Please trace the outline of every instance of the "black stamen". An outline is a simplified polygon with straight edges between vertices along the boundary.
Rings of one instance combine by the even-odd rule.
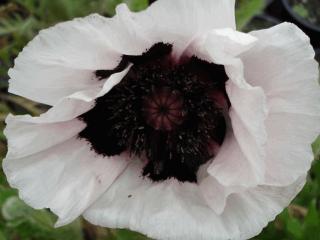
[[[212,157],[212,144],[222,144],[225,134],[226,124],[221,110],[212,94],[218,91],[225,101],[229,101],[225,92],[225,83],[227,79],[223,66],[216,65],[193,57],[180,63],[174,62],[171,57],[172,46],[159,43],[141,56],[124,56],[122,61],[115,70],[97,70],[96,74],[98,78],[106,78],[111,74],[125,68],[130,63],[134,63],[127,75],[106,95],[96,100],[96,104],[94,108],[80,117],[88,126],[78,136],[89,141],[93,149],[99,154],[107,156],[118,155],[125,151],[133,155],[147,158],[148,162],[141,173],[156,181],[164,180],[173,177],[181,181],[197,182],[196,175],[199,167]]]
[[[97,70],[95,73],[96,77],[101,80],[101,79],[105,79],[111,76],[112,74],[123,71],[128,65],[129,63],[127,59],[126,58],[122,58],[119,64],[115,69],[111,70]]]
[[[97,78],[100,79],[105,79],[109,77],[113,74],[122,71],[128,66],[129,62],[136,64],[141,64],[150,61],[154,60],[156,58],[167,56],[172,50],[172,46],[168,44],[158,43],[153,46],[147,51],[140,56],[136,56],[124,55],[118,66],[114,69],[112,70],[97,70],[95,73]]]

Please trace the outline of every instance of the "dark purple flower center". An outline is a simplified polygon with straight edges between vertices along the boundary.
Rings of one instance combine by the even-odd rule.
[[[226,125],[222,110],[221,102],[229,102],[225,90],[225,83],[227,79],[223,66],[212,64],[194,57],[184,59],[179,62],[174,61],[171,55],[172,46],[160,43],[155,45],[141,56],[124,56],[118,67],[113,70],[96,70],[96,76],[100,79],[105,79],[113,73],[121,71],[131,63],[133,64],[126,76],[109,93],[97,99],[95,107],[80,117],[88,126],[80,133],[79,137],[86,139],[91,145],[94,151],[105,156],[112,156],[127,152],[132,156],[137,156],[147,160],[145,167],[142,171],[142,175],[150,178],[155,181],[161,181],[172,177],[182,181],[196,182],[198,168],[213,157],[212,145],[221,145],[225,135]]]
[[[143,112],[147,123],[155,129],[157,130],[168,131],[174,130],[176,128],[181,125],[184,119],[183,99],[182,95],[179,91],[171,89],[167,87],[168,88],[162,88],[154,89],[152,93],[144,99],[143,104]]]

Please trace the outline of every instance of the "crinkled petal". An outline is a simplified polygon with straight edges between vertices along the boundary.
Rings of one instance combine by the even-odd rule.
[[[94,14],[84,18],[78,18],[41,31],[24,49],[16,59],[14,68],[9,70],[10,81],[9,92],[25,97],[38,102],[50,105],[54,105],[63,98],[77,92],[101,86],[101,82],[95,78],[94,71],[101,69],[114,69],[119,63],[123,54],[141,54],[153,44],[148,39],[134,22],[132,19],[132,13],[126,8],[122,7],[114,18],[110,19]]]
[[[229,239],[234,240],[247,239],[259,233],[266,224],[270,221],[286,207],[293,198],[301,189],[305,181],[305,176],[298,179],[293,185],[282,188],[260,186],[242,193],[230,195],[224,212],[220,215],[216,214],[207,204],[203,198],[197,185],[189,183],[180,183],[175,180],[169,180],[159,183],[154,183],[141,177],[142,162],[137,161],[131,163],[125,171],[101,198],[96,202],[85,212],[84,217],[94,224],[112,228],[127,228],[147,234],[149,237],[157,239],[178,240],[182,239],[191,240],[197,239],[202,240],[222,240]]]
[[[88,142],[78,139],[78,133],[85,128],[85,123],[75,118],[93,107],[96,98],[105,94],[115,85],[119,83],[130,67],[123,71],[112,75],[99,87],[76,93],[63,99],[45,113],[36,118],[28,115],[18,116],[9,115],[6,120],[7,126],[4,132],[8,140],[8,152],[3,164],[4,171],[11,186],[17,188],[22,199],[31,206],[35,208],[49,208],[60,217],[57,225],[67,224],[77,217],[105,191],[125,168],[128,162],[128,156],[105,157],[95,154]]]
[[[216,180],[216,178],[210,175],[209,176],[205,178],[200,182],[199,187],[202,194],[206,202],[216,214],[221,215],[225,209],[228,197],[232,194],[235,193],[239,193],[243,192],[246,188],[239,186],[226,187]]]
[[[112,18],[106,19],[107,23],[101,21],[99,27],[106,38],[114,50],[115,50],[123,55],[140,55],[147,50],[154,44],[157,43],[152,36],[152,32],[147,31],[145,28],[145,24],[151,24],[151,22],[145,23],[143,26],[140,21],[138,21],[140,17],[140,13],[131,12],[127,5],[123,4],[119,4],[116,9],[116,15]]]
[[[7,156],[4,160],[3,165],[3,169],[11,186],[15,188],[19,189],[19,196],[28,204],[36,209],[49,208],[58,215],[59,219],[56,225],[59,226],[69,223],[80,215],[110,186],[121,172],[126,168],[128,161],[125,156],[107,157],[99,156],[92,151],[90,145],[86,141],[80,140],[75,136],[67,140],[62,142],[42,151],[25,156]],[[6,136],[14,143],[16,139],[8,131]],[[26,151],[22,148],[29,146],[29,142],[26,141],[20,145],[22,151]],[[36,141],[32,144],[41,146],[41,142]],[[38,132],[41,141],[43,132]],[[62,129],[57,132],[61,133],[65,126],[60,126]],[[9,144],[9,150],[12,145]],[[33,134],[37,134],[36,130]]]
[[[240,32],[234,30],[230,28],[222,28],[220,29],[213,29],[195,38],[190,47],[187,53],[190,55],[195,55],[208,61],[213,61],[217,64],[226,65],[226,69],[233,81],[240,79],[244,83],[243,79],[242,70],[239,65],[239,59],[236,58],[237,56],[253,47],[257,40],[254,36]],[[235,66],[234,73],[231,67]]]
[[[199,2],[188,0],[180,0],[172,1],[164,0],[156,3],[146,10],[140,13],[132,13],[124,3],[117,7],[117,14],[112,18],[106,18],[96,14],[62,23],[42,31],[26,46],[15,61],[15,67],[9,70],[10,81],[9,92],[16,94],[44,104],[53,105],[63,98],[76,92],[100,85],[94,75],[94,71],[100,69],[114,69],[119,63],[123,55],[140,55],[157,42],[173,43],[177,48],[184,49],[194,36],[202,33],[214,27],[228,27],[235,28],[234,9],[234,0],[203,0]],[[180,14],[176,14],[178,9]]]
[[[244,64],[244,68],[245,78],[251,85],[261,87],[266,94],[269,113],[266,123],[268,137],[266,147],[266,183],[273,185],[287,185],[293,182],[310,168],[313,157],[311,149],[311,144],[320,132],[320,89],[318,79],[319,75],[318,70],[318,65],[314,58],[314,52],[310,44],[309,38],[298,28],[294,24],[284,23],[269,29],[250,33],[258,39],[257,43],[249,51],[242,54],[241,58]]]
[[[212,29],[221,28],[236,28],[235,19],[235,13],[234,9],[235,5],[235,0],[202,0],[198,1],[190,0],[162,0],[154,3],[145,11],[137,14],[136,20],[140,23],[144,30],[150,32],[150,36],[157,42],[171,43],[173,46],[175,54],[178,58],[193,40]]]
[[[266,124],[268,132],[268,142],[266,147],[267,151],[266,164],[266,174],[265,183],[276,186],[280,186],[287,185],[295,181],[299,177],[309,171],[314,157],[312,150],[311,145],[320,132],[320,119],[319,117],[290,113],[277,113],[269,115]]]
[[[259,166],[254,165],[258,170],[256,173],[254,168],[248,167],[248,161],[237,140],[231,131],[228,132],[226,136],[223,144],[220,149],[218,153],[215,157],[212,163],[208,168],[210,175],[216,178],[220,183],[226,187],[238,186],[249,187],[255,186],[257,183],[251,182],[253,178],[258,178],[260,173]]]
[[[99,82],[95,80],[93,72],[86,70],[70,69],[63,66],[43,65],[32,63],[32,59],[24,58],[20,56],[15,61],[15,68],[10,69],[8,73],[10,77],[9,86],[9,92],[21,96],[25,97],[37,102],[49,105],[54,105],[58,100],[75,92],[85,89],[89,86],[99,86]]]
[[[226,89],[231,105],[229,113],[231,124],[228,135],[219,153],[215,158],[208,170],[208,172],[218,180],[220,184],[231,187],[236,186],[252,187],[262,182],[265,174],[265,170],[264,157],[265,157],[264,146],[266,142],[267,135],[265,127],[265,121],[268,111],[266,105],[266,98],[262,88],[250,85],[244,77],[242,60],[239,57],[240,54],[247,51],[256,44],[257,39],[251,35],[238,32],[231,29],[217,29],[211,31],[206,35],[198,39],[193,43],[192,48],[189,54],[195,54],[199,57],[214,63],[224,65],[230,80],[226,83]]]
[[[232,106],[229,112],[229,116],[231,120],[233,134],[236,141],[235,145],[239,145],[230,151],[236,151],[239,149],[245,158],[241,158],[241,154],[239,154],[239,158],[229,158],[225,161],[225,165],[230,164],[230,168],[235,161],[242,161],[243,167],[248,171],[249,177],[236,179],[232,182],[229,182],[229,185],[240,185],[253,186],[262,182],[264,178],[265,170],[265,151],[264,147],[266,142],[267,134],[265,126],[265,121],[267,114],[265,95],[260,88],[240,88],[230,81],[226,88],[227,90],[228,96]],[[234,168],[231,168],[223,173],[218,174],[225,177],[230,177],[234,172]],[[209,171],[215,172],[215,163],[213,163]]]
[[[53,123],[44,123],[40,124],[32,122],[32,118],[28,115],[16,117],[9,115],[6,120],[6,128],[4,133],[7,137],[8,141],[8,149],[7,158],[20,158],[31,155],[44,150],[67,140],[73,137],[77,134],[84,129],[85,125],[82,121],[75,119],[63,122]]]
[[[270,112],[288,112],[320,116],[320,110],[319,77],[318,64],[314,58],[315,54],[309,39],[299,28],[292,24],[288,23],[284,23],[269,29],[251,32],[251,35],[255,36],[258,40],[256,45],[241,56],[244,66],[245,79],[252,85],[262,87],[266,94],[270,108]]]
[[[62,122],[71,120],[77,117],[93,108],[95,103],[95,99],[102,96],[106,94],[116,85],[120,82],[130,69],[131,65],[130,64],[127,68],[120,72],[111,75],[109,78],[102,82],[100,86],[77,92],[62,99],[58,103],[52,107],[46,112],[42,114],[38,117],[32,117],[28,115],[22,116],[15,116],[16,119],[20,119],[23,121],[37,124]]]

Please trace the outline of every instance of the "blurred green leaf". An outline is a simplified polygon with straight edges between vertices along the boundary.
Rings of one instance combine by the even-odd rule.
[[[311,225],[315,226],[319,226],[320,224],[320,220],[318,211],[316,205],[316,201],[312,201],[308,209],[308,213],[305,219],[304,224],[308,226],[312,226]]]
[[[4,175],[0,176],[0,208],[2,208],[3,204],[11,197],[15,196],[16,194],[16,190],[9,188],[5,187],[4,184],[4,178],[1,177]]]
[[[148,7],[149,3],[149,1],[147,0],[127,0],[125,1],[124,1],[129,7],[132,11],[140,11]]]
[[[13,196],[8,198],[5,202],[2,207],[2,214],[3,218],[7,221],[7,227],[17,230],[21,229],[27,236],[31,234],[32,236],[35,229],[37,232],[37,236],[40,237],[47,236],[47,239],[60,240],[60,239],[69,240],[83,240],[82,227],[81,222],[79,219],[68,225],[57,229],[53,228],[56,218],[49,211],[45,210],[35,210],[28,206],[16,196]],[[29,231],[32,229],[34,231]],[[27,227],[29,230],[26,230]]]
[[[4,103],[1,103],[0,101],[0,142],[5,140],[5,137],[3,133],[4,124],[3,123],[7,115],[10,111],[9,107]],[[0,156],[1,159],[1,155]],[[1,151],[0,153],[1,154]]]
[[[265,1],[263,0],[238,0],[237,3],[236,13],[237,29],[242,30],[249,22],[254,16],[258,14],[264,9],[265,5]]]
[[[319,159],[320,157],[320,135],[312,145],[313,152],[315,157],[315,159]]]
[[[13,46],[12,42],[11,44],[8,44],[0,49],[0,57],[1,61],[0,70],[2,72],[0,72],[2,76],[6,75],[8,69],[7,69],[11,59],[10,58],[10,51]],[[1,28],[0,26],[0,30],[1,32]]]
[[[32,210],[32,209],[24,204],[20,199],[15,196],[8,198],[7,201],[3,204],[2,211],[2,215],[6,220],[10,221],[18,219],[24,217],[28,216]]]
[[[2,102],[0,102],[0,113],[9,113],[10,111],[9,107],[4,103]]]
[[[296,4],[295,6],[294,4],[293,11],[295,12],[301,16],[301,17],[306,18],[309,16],[309,12],[308,11],[304,6],[303,4]]]
[[[4,234],[3,234],[1,230],[0,231],[0,240],[6,240],[6,238]]]
[[[72,223],[60,228],[54,229],[56,228],[52,228],[51,231],[54,238],[54,239],[59,240],[82,240],[84,239],[81,221],[79,218]]]
[[[308,209],[308,213],[304,220],[303,227],[304,225],[304,234],[303,239],[306,240],[311,240],[316,239],[319,237],[320,223],[320,215],[318,210],[316,206],[316,202],[314,199],[310,204]]]
[[[22,108],[23,108],[23,110],[32,115],[36,116],[41,114],[42,112],[38,107],[37,109],[36,103],[18,96],[10,95],[5,95],[0,93],[0,99],[13,103],[18,106]]]
[[[38,2],[34,0],[13,0],[12,2],[16,3],[23,7],[31,13],[34,14],[36,13],[36,9],[37,9]],[[44,1],[46,0],[42,0]]]
[[[11,34],[16,34],[23,35],[27,33],[33,26],[36,20],[32,17],[26,18],[28,19],[23,19],[21,16],[17,15],[16,14],[14,18],[6,19],[1,19],[0,24],[0,36]]]
[[[142,240],[146,240],[150,239],[146,237],[141,234],[124,229],[120,229],[113,231],[114,235],[110,240]]]
[[[294,238],[295,239],[302,239],[303,235],[303,229],[301,223],[296,219],[292,217],[288,218],[286,227],[288,231]]]
[[[115,9],[118,4],[123,3],[127,4],[129,8],[133,11],[139,11],[144,9],[148,7],[149,1],[147,0],[106,0],[105,3],[106,3],[106,7],[110,16],[115,14]]]
[[[4,141],[6,138],[4,134],[2,129],[0,129],[0,141]],[[0,150],[0,159],[2,157],[2,153]]]
[[[13,197],[8,198],[6,202],[3,204],[2,211],[2,215],[7,221],[11,222],[15,222],[21,220],[25,220],[37,225],[39,227],[44,229],[45,230],[51,230],[53,225],[53,220],[52,218],[46,210],[40,210],[36,211],[32,209],[32,208],[28,206],[17,197],[13,195]]]

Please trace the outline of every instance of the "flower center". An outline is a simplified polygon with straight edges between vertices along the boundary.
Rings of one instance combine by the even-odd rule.
[[[172,90],[169,88],[160,88],[153,91],[151,95],[146,97],[143,102],[143,109],[144,115],[146,119],[146,122],[156,130],[171,131],[182,123],[184,119],[183,99],[180,92],[176,90]]]
[[[94,151],[105,156],[112,156],[127,152],[132,156],[147,160],[141,174],[155,181],[161,181],[170,178],[175,178],[181,181],[197,182],[197,172],[200,166],[210,160],[214,155],[213,146],[222,144],[225,135],[226,125],[220,104],[221,100],[229,102],[225,91],[225,83],[227,79],[223,66],[221,66],[206,62],[195,57],[188,58],[178,63],[171,58],[171,46],[159,43],[141,56],[124,56],[118,67],[113,70],[96,70],[96,76],[101,79],[106,79],[112,74],[123,70],[131,62],[132,66],[123,80],[104,96],[97,99],[95,107],[80,117],[88,126],[78,135],[90,143]]]

